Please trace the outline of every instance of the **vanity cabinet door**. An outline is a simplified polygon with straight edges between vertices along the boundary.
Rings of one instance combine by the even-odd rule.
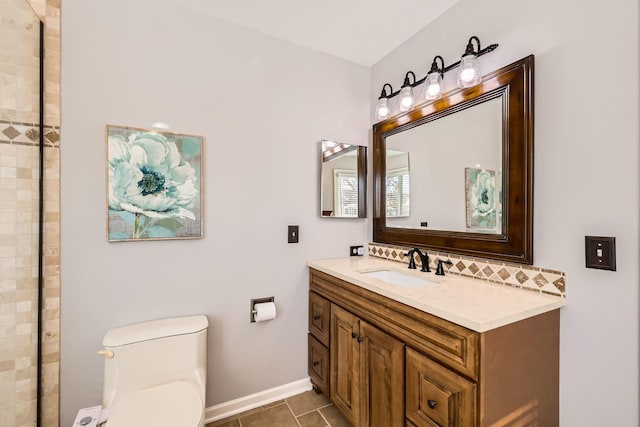
[[[329,346],[330,328],[330,303],[327,299],[320,296],[314,292],[309,292],[309,332],[315,336],[320,342],[326,346]]]
[[[407,347],[406,352],[406,416],[416,427],[474,427],[476,412],[476,385],[423,355]]]
[[[360,362],[358,338],[360,334],[360,320],[352,314],[335,305],[331,304],[331,342],[330,349],[331,371],[331,387],[330,391],[331,399],[353,426],[360,426],[360,395],[359,391],[360,385]]]
[[[362,320],[360,325],[361,389],[361,426],[376,427],[404,427],[404,344],[398,340]]]
[[[331,399],[355,427],[404,427],[404,344],[377,328],[363,321],[356,316],[336,305],[331,305]]]

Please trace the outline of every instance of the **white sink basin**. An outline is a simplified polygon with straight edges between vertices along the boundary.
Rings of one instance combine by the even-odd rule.
[[[409,288],[417,288],[429,285],[437,284],[438,283],[425,278],[421,278],[410,275],[394,270],[383,269],[381,270],[369,271],[361,272],[361,274],[381,280],[400,287]]]

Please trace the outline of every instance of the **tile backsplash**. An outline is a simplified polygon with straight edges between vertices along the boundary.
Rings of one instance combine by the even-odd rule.
[[[464,256],[448,253],[428,251],[430,268],[435,270],[438,259],[449,259],[453,265],[444,265],[447,273],[456,274],[528,290],[566,297],[566,278],[564,272],[546,269],[534,266],[516,264],[492,260]],[[372,256],[409,264],[408,248],[380,243],[369,243],[368,254]],[[415,254],[416,265],[421,266],[420,258]]]

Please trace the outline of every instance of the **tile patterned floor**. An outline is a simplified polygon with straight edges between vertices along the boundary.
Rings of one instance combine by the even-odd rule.
[[[210,423],[204,427],[351,427],[350,423],[344,418],[337,408],[328,401],[324,395],[318,394],[312,390],[243,413],[221,420]]]

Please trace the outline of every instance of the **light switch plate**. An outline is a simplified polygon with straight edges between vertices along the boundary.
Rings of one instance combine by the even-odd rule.
[[[586,267],[590,268],[616,271],[616,262],[615,237],[585,236],[585,253]]]
[[[299,241],[299,226],[297,225],[289,225],[288,228],[288,243],[298,243]]]

